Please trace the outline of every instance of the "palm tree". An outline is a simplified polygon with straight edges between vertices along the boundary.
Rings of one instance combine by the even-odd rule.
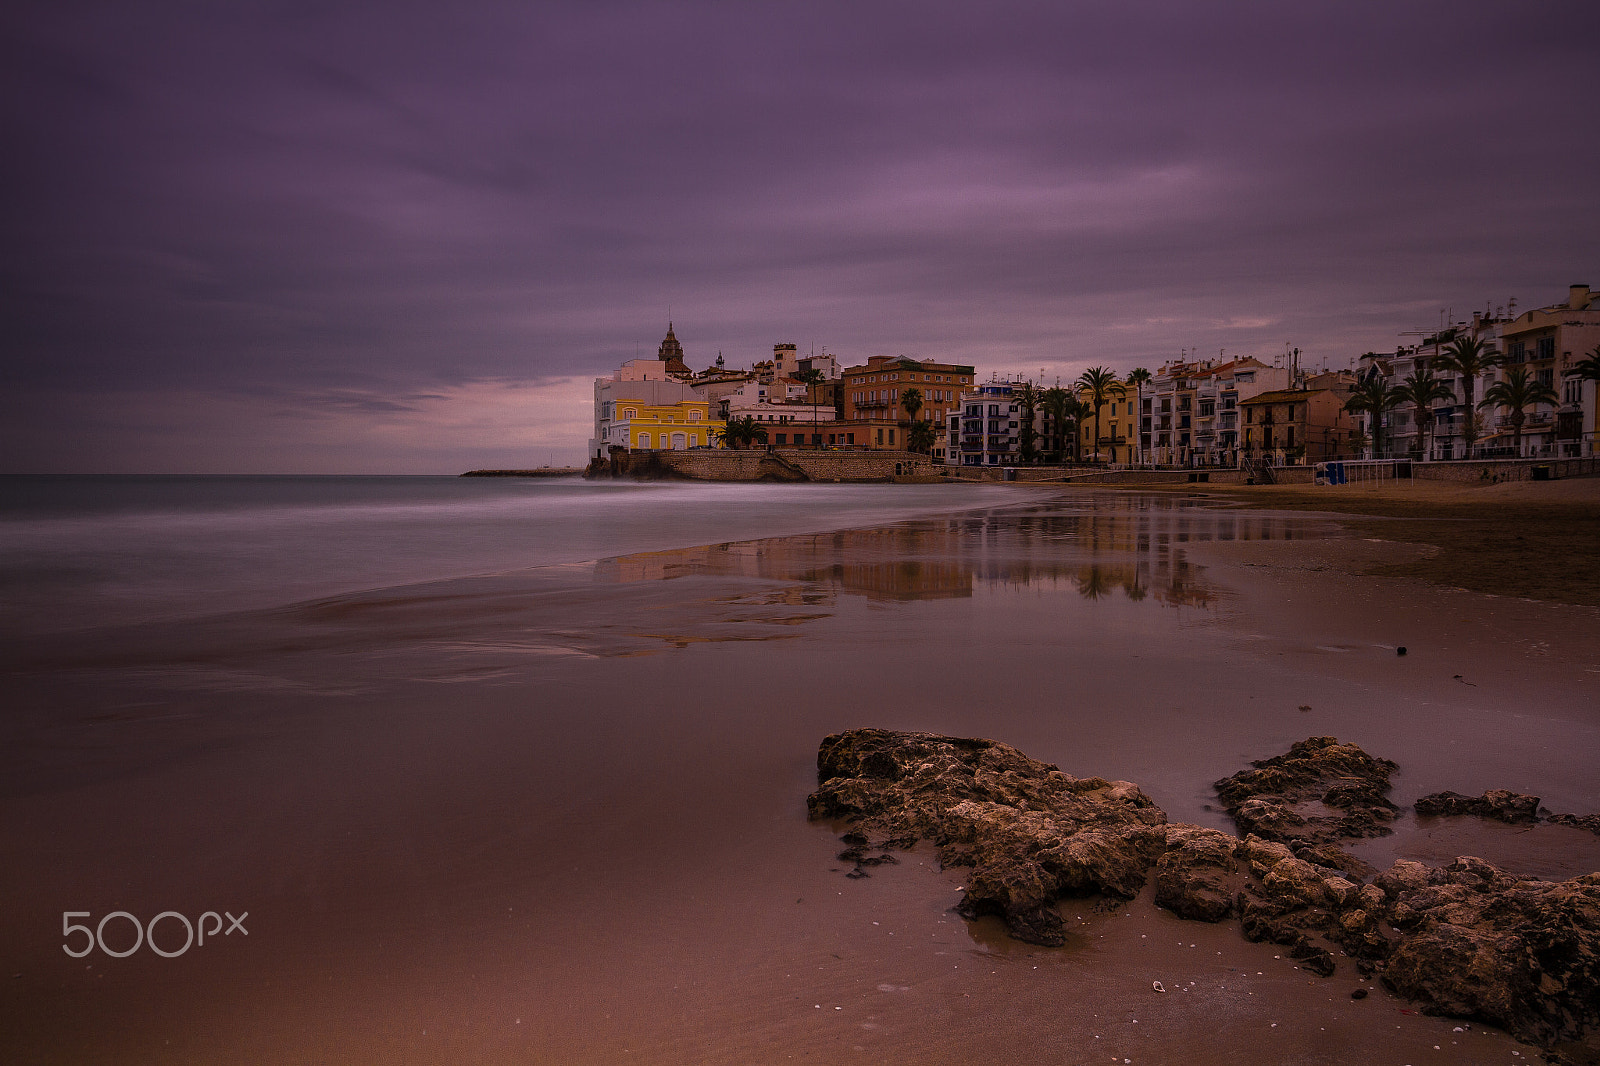
[[[1380,373],[1374,372],[1364,381],[1359,384],[1345,403],[1345,411],[1353,413],[1367,413],[1370,417],[1373,459],[1382,458],[1382,418],[1385,411],[1398,405],[1403,399],[1399,392],[1390,386]]]
[[[1067,390],[1057,386],[1042,391],[1040,395],[1040,405],[1049,417],[1051,431],[1048,450],[1054,454],[1058,461],[1064,458],[1065,446],[1065,426],[1071,415],[1068,403],[1075,398]]]
[[[1152,374],[1147,368],[1138,367],[1128,373],[1125,384],[1133,387],[1136,394],[1133,411],[1132,432],[1139,450],[1139,460],[1142,464],[1142,438],[1141,434],[1142,406],[1142,388],[1152,380]]]
[[[722,429],[716,431],[716,436],[724,447],[739,449],[758,444],[766,445],[768,438],[767,430],[751,416],[743,416],[728,420]]]
[[[1503,379],[1486,388],[1481,407],[1496,406],[1508,409],[1514,434],[1514,452],[1521,458],[1522,427],[1526,419],[1525,407],[1541,403],[1559,405],[1559,397],[1551,386],[1530,378],[1523,367],[1512,367],[1504,372]]]
[[[1081,435],[1079,428],[1090,412],[1089,406],[1076,395],[1070,393],[1066,408],[1066,417],[1071,421],[1073,426],[1072,437],[1074,462],[1081,462]]]
[[[1585,357],[1576,362],[1570,372],[1582,380],[1589,380],[1600,382],[1600,344]]]
[[[1466,442],[1466,453],[1469,458],[1479,431],[1476,421],[1475,388],[1477,378],[1490,369],[1500,364],[1502,357],[1487,344],[1471,336],[1462,336],[1453,340],[1435,360],[1435,365],[1441,369],[1461,376],[1466,412],[1463,434]]]
[[[826,381],[825,375],[821,370],[811,367],[793,374],[794,379],[806,385],[811,396],[813,404],[813,435],[820,441],[820,436],[816,433],[819,393],[817,387]]]
[[[920,389],[911,386],[902,392],[900,398],[900,404],[907,412],[909,420],[915,421],[918,413],[923,408],[923,396]]]
[[[1032,464],[1035,460],[1037,451],[1036,447],[1037,433],[1035,422],[1039,401],[1039,395],[1030,382],[1024,382],[1016,393],[1020,409],[1019,449],[1018,458],[1022,464]]]
[[[1434,377],[1431,369],[1424,368],[1416,371],[1406,377],[1401,385],[1394,388],[1400,402],[1408,402],[1414,405],[1417,430],[1417,456],[1425,459],[1427,455],[1426,442],[1427,421],[1431,421],[1431,406],[1436,400],[1453,399],[1454,393],[1449,383]]]
[[[906,437],[908,450],[913,452],[930,453],[937,438],[937,431],[931,419],[911,421]]]
[[[1125,388],[1112,370],[1102,366],[1088,369],[1082,373],[1077,382],[1079,389],[1089,394],[1089,403],[1093,406],[1095,425],[1095,452],[1097,461],[1099,457],[1100,427],[1100,410],[1110,397],[1121,397],[1125,395]]]

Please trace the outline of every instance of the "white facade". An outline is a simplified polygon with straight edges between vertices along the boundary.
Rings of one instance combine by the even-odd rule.
[[[992,382],[960,392],[956,407],[947,415],[945,464],[953,466],[1003,466],[1017,463],[1020,443],[1021,404],[1014,394],[1021,383]],[[1036,448],[1043,450],[1048,424],[1042,405],[1035,405]]]
[[[1237,461],[1241,443],[1239,403],[1258,395],[1291,387],[1292,374],[1288,368],[1268,366],[1252,357],[1222,362],[1207,360],[1168,363],[1161,367],[1139,394],[1140,461],[1162,465],[1232,465]],[[1135,399],[1134,390],[1129,386],[1126,398]]]

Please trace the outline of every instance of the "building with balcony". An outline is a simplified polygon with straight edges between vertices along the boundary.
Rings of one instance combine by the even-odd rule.
[[[1412,404],[1403,403],[1384,414],[1379,458],[1417,456],[1429,459],[1560,457],[1594,454],[1596,440],[1594,386],[1576,375],[1575,364],[1600,346],[1600,308],[1587,285],[1572,285],[1566,302],[1515,314],[1475,313],[1470,323],[1463,321],[1437,331],[1414,346],[1403,346],[1388,354],[1367,353],[1358,361],[1357,374],[1363,381],[1378,375],[1394,388],[1419,371],[1433,371],[1451,388],[1452,396],[1433,405],[1419,419]],[[1487,390],[1514,367],[1556,392],[1560,403],[1531,405],[1524,412],[1521,454],[1517,456],[1511,411],[1479,406]],[[1464,336],[1479,340],[1501,358],[1501,365],[1476,377],[1470,384],[1460,377],[1441,370],[1440,359],[1452,342]],[[1371,415],[1361,415],[1357,426],[1370,442],[1375,428]]]
[[[1229,360],[1182,360],[1162,365],[1138,398],[1138,456],[1141,461],[1161,465],[1237,465],[1242,453],[1242,402],[1269,391],[1291,387],[1292,369],[1270,366],[1252,357]]]
[[[1308,387],[1261,393],[1241,402],[1242,426],[1241,450],[1245,459],[1265,459],[1277,465],[1319,462],[1351,455],[1354,422],[1344,408],[1348,392],[1330,387]]]
[[[1011,465],[1020,461],[1022,405],[1017,394],[1023,382],[996,382],[982,384],[962,392],[946,417],[945,452],[947,465],[976,466],[996,466]],[[1034,414],[1036,448],[1042,451],[1049,436],[1048,416],[1041,404],[1036,404]]]
[[[1570,285],[1567,302],[1530,310],[1497,326],[1504,368],[1522,367],[1530,378],[1550,387],[1560,397],[1557,405],[1535,405],[1529,408],[1522,432],[1523,455],[1537,457],[1568,457],[1594,454],[1596,444],[1595,383],[1576,376],[1576,364],[1588,355],[1600,353],[1600,302],[1586,284]],[[1484,441],[1492,449],[1499,450],[1513,444],[1510,411],[1496,410],[1495,432]],[[1503,377],[1503,369],[1494,375],[1495,381]]]
[[[906,391],[916,389],[922,401],[916,419],[932,421],[936,428],[945,427],[950,413],[957,408],[960,391],[972,388],[975,372],[974,367],[899,357],[871,356],[866,364],[844,368],[842,372],[840,415],[842,421],[897,427],[901,431],[895,435],[904,443],[904,425],[911,419],[904,405]],[[935,462],[950,462],[945,433],[938,433],[932,456]]]

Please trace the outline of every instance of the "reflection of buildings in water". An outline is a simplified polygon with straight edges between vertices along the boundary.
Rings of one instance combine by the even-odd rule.
[[[1285,540],[1306,537],[1305,519],[1202,507],[1197,500],[1107,494],[1052,501],[1030,510],[1006,509],[906,522],[881,528],[777,538],[619,557],[597,564],[596,578],[611,581],[661,580],[698,574],[801,583],[801,588],[771,594],[796,605],[826,603],[838,591],[878,600],[906,600],[971,596],[976,583],[1013,586],[1068,585],[1086,599],[1102,599],[1118,591],[1134,602],[1150,597],[1164,604],[1205,607],[1214,600],[1214,590],[1202,578],[1203,569],[1189,561],[1184,545],[1216,541]]]
[[[876,599],[921,599],[971,596],[973,584],[972,568],[953,556],[960,533],[896,527],[786,537],[626,556],[602,561],[594,570],[598,580],[620,582],[660,580],[697,574],[802,583],[798,589],[774,594],[785,596],[784,602],[811,604],[830,602],[835,590]]]

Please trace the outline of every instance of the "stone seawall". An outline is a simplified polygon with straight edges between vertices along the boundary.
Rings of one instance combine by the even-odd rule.
[[[1230,484],[1243,484],[1248,475],[1241,469],[1211,467],[1192,470],[1185,469],[1153,470],[1138,469],[1110,470],[1087,469],[1079,467],[963,467],[950,469],[950,476],[968,480],[1005,481],[1075,485],[1112,485],[1129,486],[1192,483]],[[1272,469],[1276,483],[1308,484],[1313,481],[1313,468],[1295,466]]]
[[[1497,460],[1462,460],[1443,462],[1418,462],[1413,464],[1414,475],[1417,479],[1472,483],[1490,483],[1533,479],[1535,468],[1547,468],[1551,477],[1592,476],[1600,472],[1600,466],[1593,457],[1582,459],[1519,459]]]
[[[945,468],[922,454],[887,450],[859,452],[776,448],[627,452],[608,460],[595,460],[587,473],[588,477],[665,478],[733,482],[766,480],[836,482],[921,482],[943,479]]]

